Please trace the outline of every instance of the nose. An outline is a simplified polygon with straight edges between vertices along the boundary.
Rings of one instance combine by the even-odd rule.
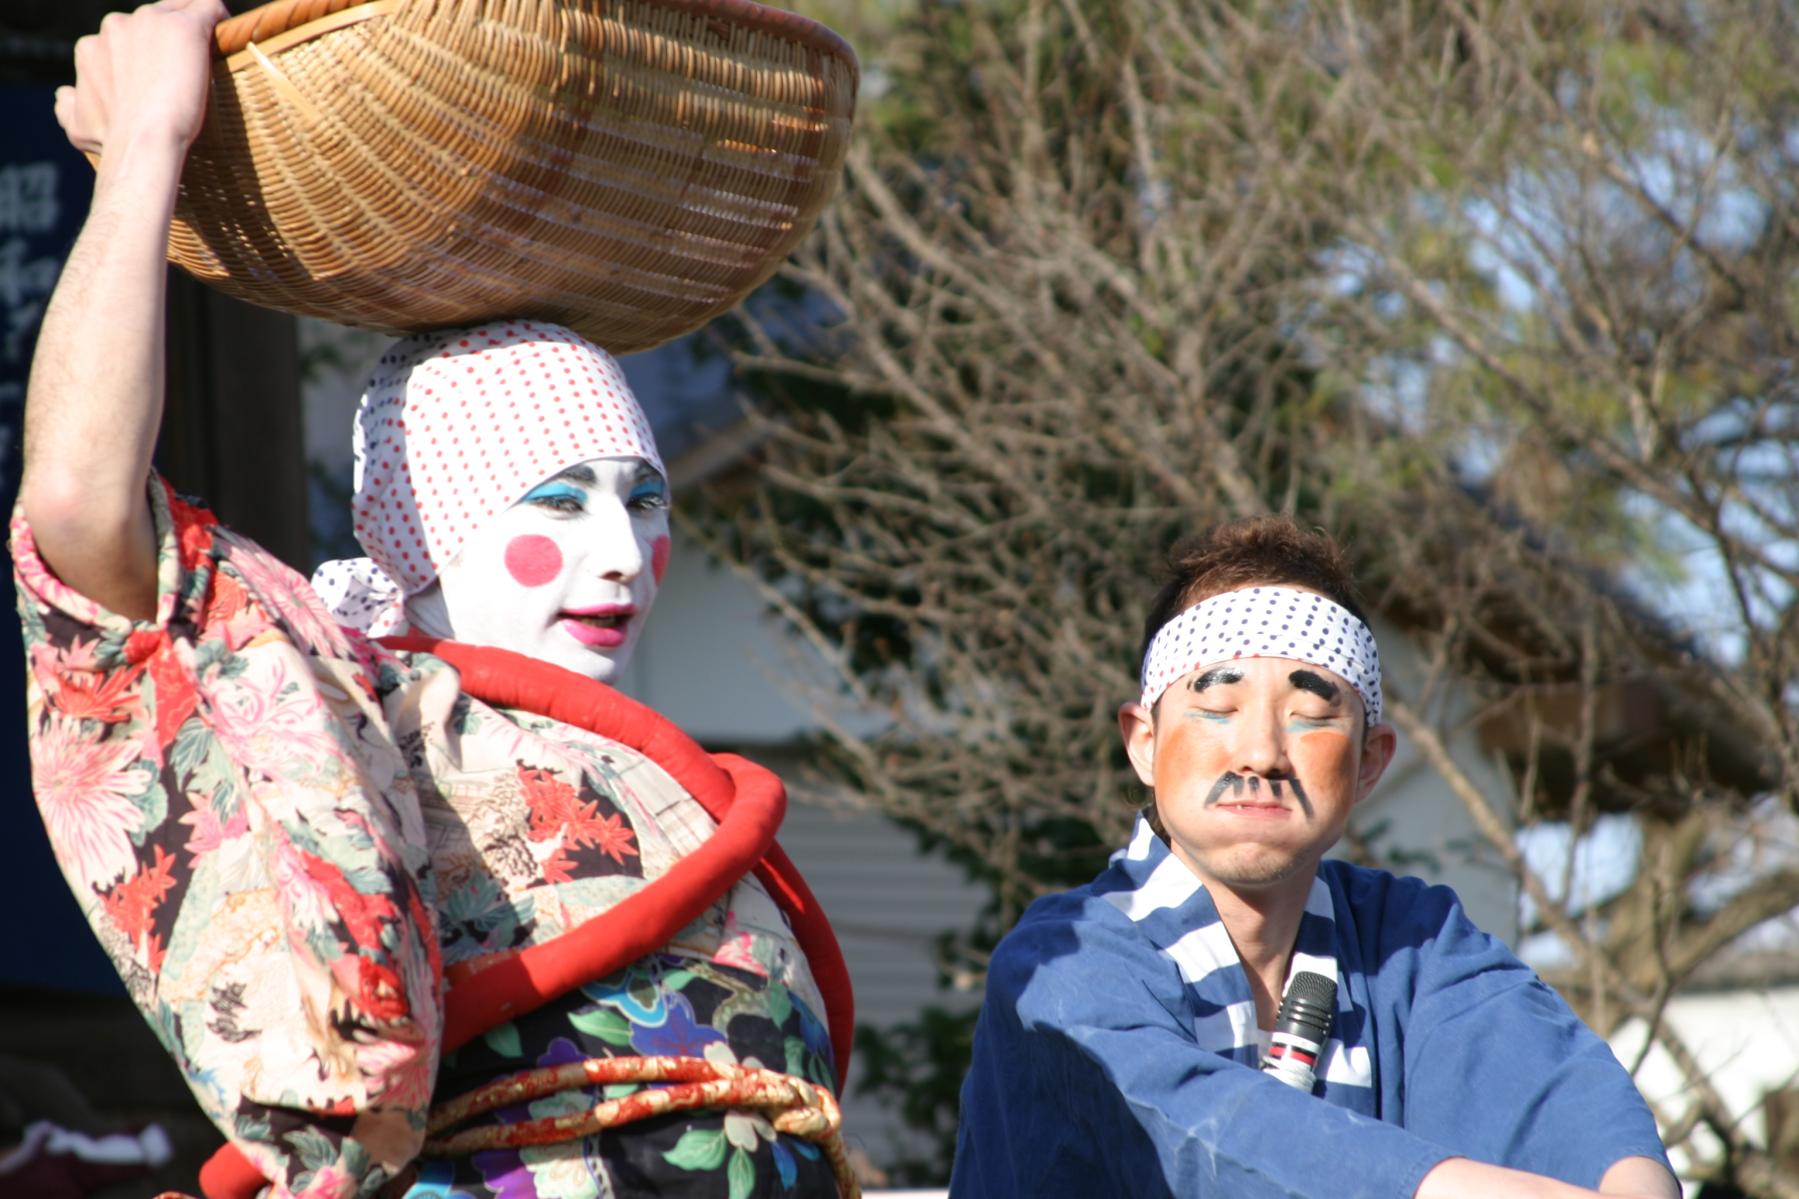
[[[1268,778],[1284,778],[1290,773],[1285,734],[1278,713],[1267,711],[1262,713],[1244,712],[1235,723],[1235,739],[1232,749],[1238,773]]]
[[[592,516],[589,568],[600,577],[609,581],[629,584],[645,570],[646,556],[630,513],[620,500],[597,507]]]

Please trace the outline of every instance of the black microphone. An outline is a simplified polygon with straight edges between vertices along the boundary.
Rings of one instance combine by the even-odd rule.
[[[1335,980],[1313,972],[1299,972],[1290,980],[1275,1022],[1270,1048],[1260,1068],[1290,1086],[1310,1094],[1314,1086],[1316,1066],[1326,1044],[1333,1018],[1337,986]]]

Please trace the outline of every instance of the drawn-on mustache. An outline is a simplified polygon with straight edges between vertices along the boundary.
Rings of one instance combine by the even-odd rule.
[[[1203,806],[1210,807],[1219,803],[1228,790],[1233,800],[1240,798],[1246,787],[1253,798],[1259,796],[1261,785],[1266,781],[1272,799],[1277,802],[1281,799],[1283,787],[1289,788],[1305,816],[1310,819],[1315,813],[1300,781],[1296,778],[1274,778],[1264,779],[1260,776],[1243,776],[1231,771],[1225,771],[1206,795]]]

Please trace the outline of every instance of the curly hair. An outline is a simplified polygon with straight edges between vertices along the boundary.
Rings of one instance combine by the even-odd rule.
[[[1141,663],[1158,631],[1183,610],[1212,596],[1251,586],[1268,585],[1304,587],[1319,592],[1367,623],[1358,601],[1346,554],[1334,539],[1321,529],[1307,529],[1283,515],[1261,515],[1226,521],[1175,543],[1168,552],[1165,568],[1166,580],[1150,605],[1138,658]]]

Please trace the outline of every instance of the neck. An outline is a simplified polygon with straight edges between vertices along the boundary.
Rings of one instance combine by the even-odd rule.
[[[1290,965],[1292,952],[1315,873],[1315,868],[1266,888],[1245,889],[1206,878],[1207,889],[1241,961],[1255,1001],[1259,1028],[1272,1029]]]
[[[433,580],[426,588],[405,598],[404,607],[407,624],[412,633],[422,636],[453,639],[455,637],[439,581]]]

